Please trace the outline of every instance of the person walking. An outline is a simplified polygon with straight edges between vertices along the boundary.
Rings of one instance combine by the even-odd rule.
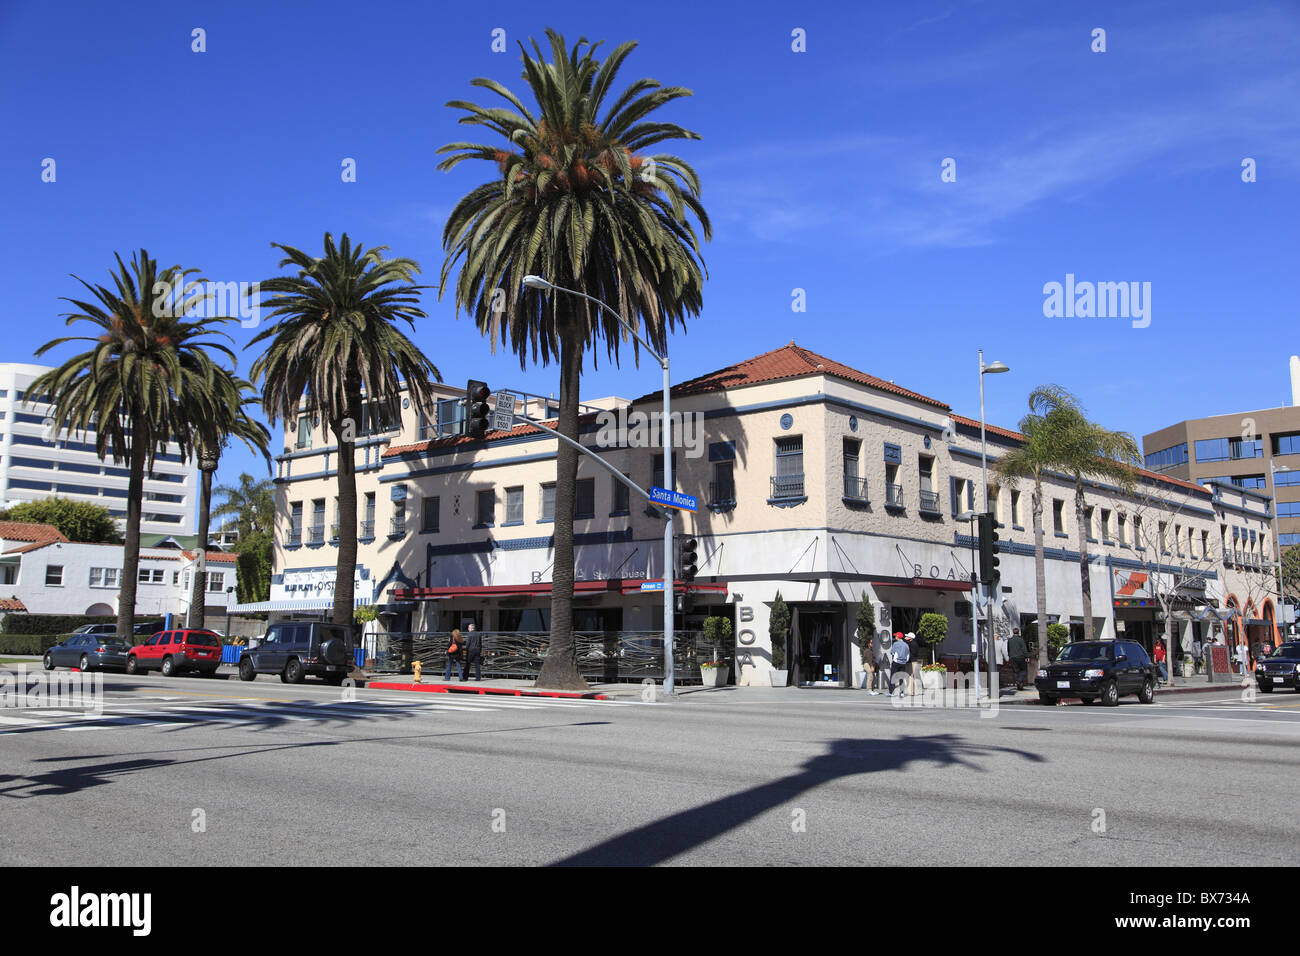
[[[1195,637],[1192,642],[1191,647],[1191,652],[1195,674],[1199,675],[1202,667],[1203,651],[1203,646],[1199,637]]]
[[[863,667],[866,675],[865,686],[869,695],[876,695],[875,685],[878,655],[877,647],[879,639],[873,631],[870,639],[862,650]]]
[[[1007,654],[1012,665],[1013,678],[1017,691],[1022,690],[1027,682],[1028,661],[1029,655],[1028,647],[1018,627],[1013,629],[1010,637],[1007,642]]]
[[[476,630],[476,625],[471,623],[468,627],[469,632],[466,636],[461,666],[461,681],[467,680],[469,669],[472,665],[474,669],[474,680],[481,681],[482,637]]]
[[[1160,684],[1166,684],[1168,681],[1168,671],[1166,665],[1166,653],[1163,639],[1156,638],[1154,648],[1154,660],[1157,668]]]
[[[463,638],[460,629],[453,629],[448,647],[444,680],[451,681],[453,662],[459,662],[463,652]]]
[[[890,693],[898,692],[898,696],[904,696],[904,690],[908,676],[908,664],[910,660],[910,647],[902,632],[895,632],[890,648]]]

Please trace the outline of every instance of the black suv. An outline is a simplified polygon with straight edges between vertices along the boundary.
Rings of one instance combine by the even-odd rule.
[[[1064,646],[1055,662],[1038,671],[1035,683],[1041,704],[1054,705],[1060,697],[1080,698],[1086,705],[1099,701],[1107,706],[1116,706],[1121,695],[1136,694],[1143,704],[1153,703],[1157,676],[1157,669],[1142,646],[1132,641],[1116,640],[1071,643]]]
[[[270,625],[265,636],[256,648],[248,649],[241,654],[238,667],[241,680],[252,681],[258,673],[279,674],[283,683],[301,683],[307,674],[322,676],[328,683],[339,685],[352,669],[352,652],[349,629],[337,625],[315,622],[283,622]]]
[[[1300,693],[1300,642],[1282,643],[1271,655],[1257,663],[1255,673],[1257,687],[1261,693],[1270,693],[1277,687],[1288,687]]]

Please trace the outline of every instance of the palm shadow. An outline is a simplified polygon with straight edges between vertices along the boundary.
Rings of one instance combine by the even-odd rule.
[[[1032,762],[1043,762],[1042,756],[1014,748],[978,746],[961,742],[956,734],[938,734],[925,736],[867,740],[842,738],[831,742],[829,752],[809,759],[800,772],[664,817],[555,862],[552,866],[647,866],[659,864],[725,834],[796,797],[829,782],[859,774],[906,769],[909,764],[921,761],[987,772],[969,758],[1007,753]]]

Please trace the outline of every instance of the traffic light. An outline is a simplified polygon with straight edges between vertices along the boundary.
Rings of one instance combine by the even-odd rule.
[[[980,582],[990,586],[996,585],[1000,578],[1000,560],[997,556],[1000,552],[998,544],[999,537],[997,533],[998,523],[991,511],[978,515],[979,563]]]
[[[692,581],[696,577],[698,570],[697,540],[693,537],[685,537],[679,542],[678,559],[678,577],[684,581]]]
[[[465,434],[474,438],[483,438],[489,428],[490,413],[487,401],[490,391],[486,383],[475,380],[469,380],[466,389],[466,417]]]

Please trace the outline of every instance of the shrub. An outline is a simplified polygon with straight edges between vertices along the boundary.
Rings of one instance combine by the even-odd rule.
[[[60,642],[58,635],[26,634],[0,634],[0,654],[31,655],[41,655],[51,647]]]
[[[1052,623],[1047,626],[1047,635],[1049,652],[1053,658],[1059,653],[1061,649],[1069,641],[1069,630],[1068,626],[1058,623]]]
[[[791,620],[791,614],[788,606],[778,590],[770,609],[769,632],[772,648],[772,665],[775,670],[785,670],[785,644]]]
[[[874,605],[864,597],[859,605],[856,620],[856,633],[864,665],[872,661],[872,646],[876,623]]]
[[[919,620],[916,633],[918,641],[923,647],[930,649],[932,664],[934,660],[934,649],[947,638],[948,621],[945,615],[931,612],[923,614]]]
[[[730,645],[733,629],[730,619],[720,616],[711,616],[704,621],[702,628],[703,637],[713,646],[713,661],[718,662],[720,650],[724,656]]]
[[[0,633],[29,635],[34,634],[66,634],[85,624],[115,623],[115,616],[107,615],[66,615],[11,612],[6,614],[0,629]],[[142,615],[135,618],[136,623],[161,623],[163,618],[157,615]]]

